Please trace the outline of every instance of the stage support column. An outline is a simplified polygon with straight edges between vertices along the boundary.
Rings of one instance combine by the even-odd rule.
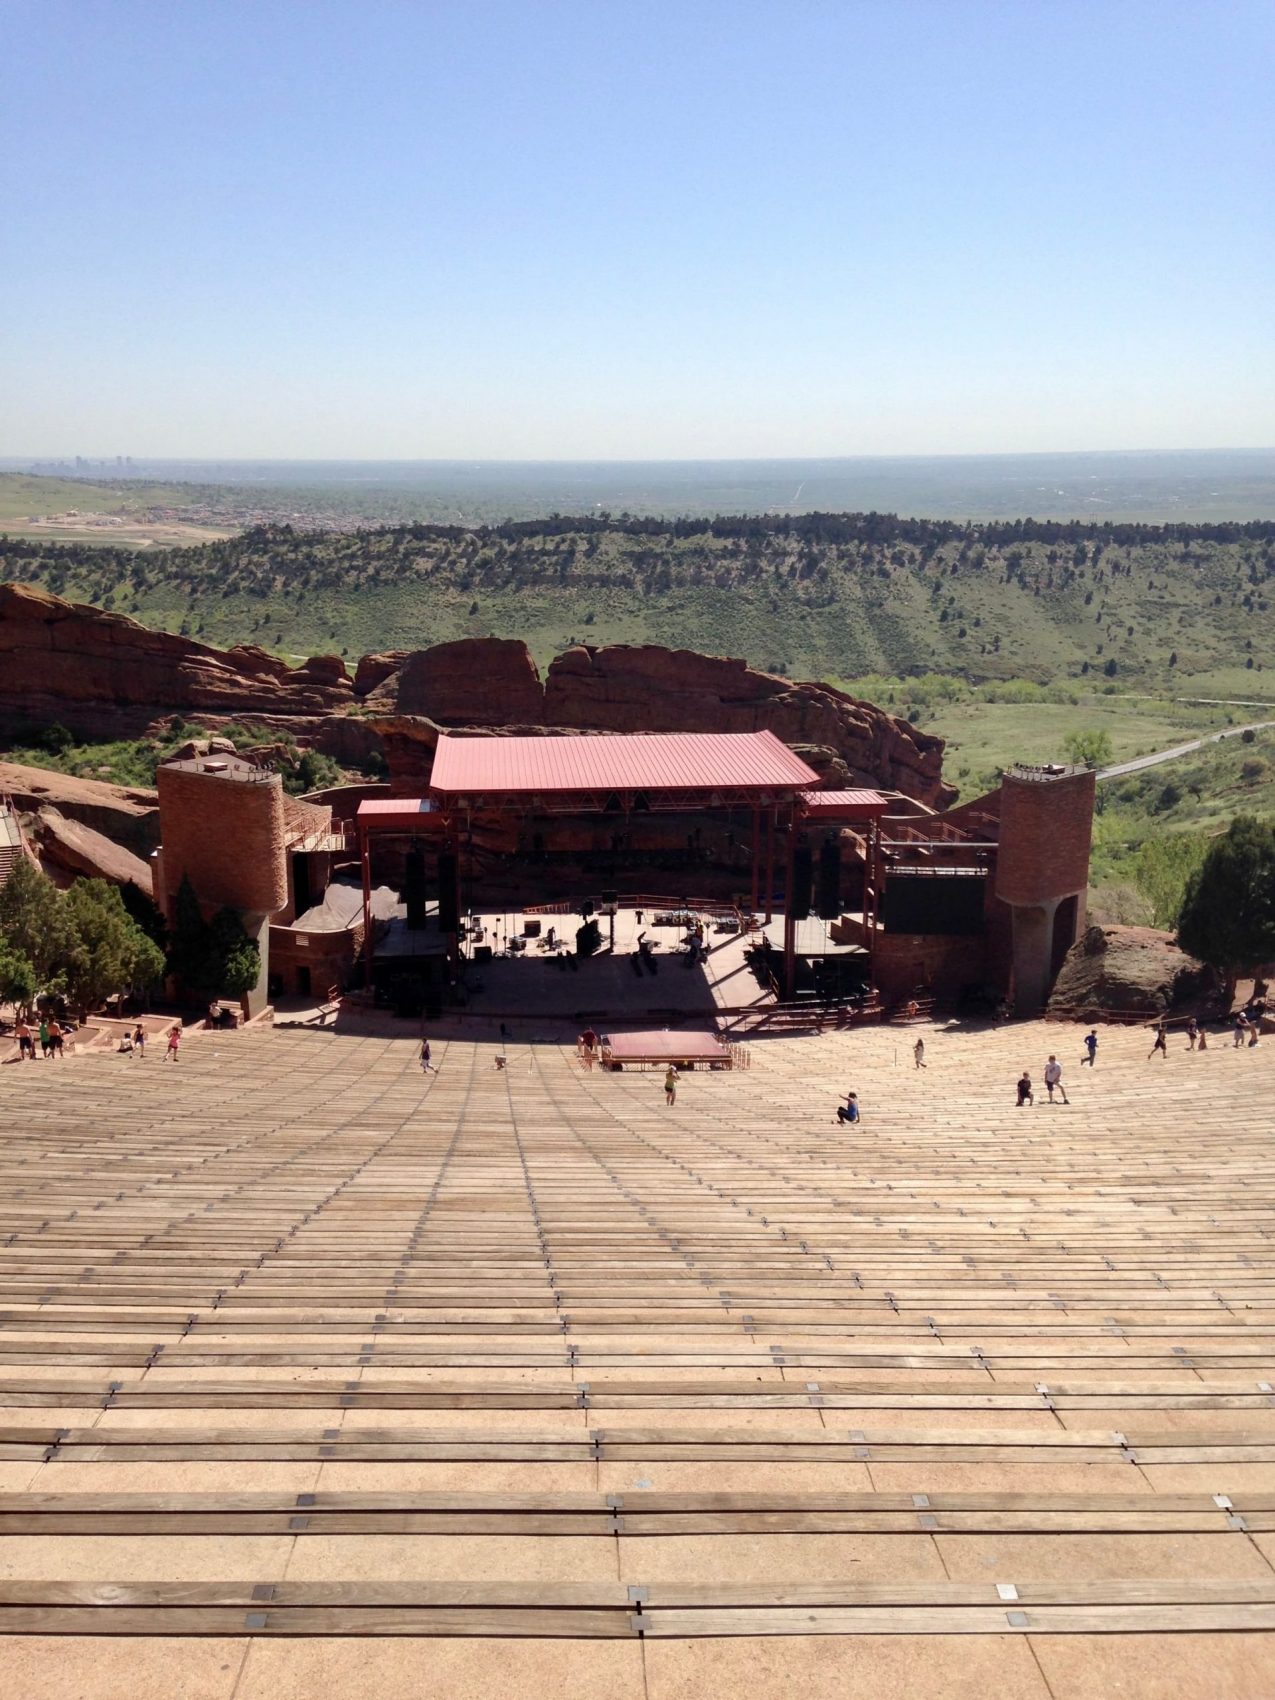
[[[372,987],[374,941],[370,901],[371,893],[370,850],[367,822],[360,820],[358,826],[362,881],[363,915],[364,938],[363,943],[365,988],[370,994]]]
[[[751,858],[751,907],[753,912],[757,912],[759,901],[759,869],[761,849],[761,816],[759,808],[753,807],[752,813]]]
[[[461,857],[461,845],[459,828],[448,834],[452,857],[453,912],[459,928],[462,894]],[[453,980],[459,981],[461,965],[460,936],[457,930],[448,933],[448,959]]]
[[[774,856],[775,846],[775,819],[776,811],[773,805],[768,810],[766,816],[766,864],[764,902],[765,921],[768,925],[773,919]]]
[[[875,990],[875,964],[880,896],[879,882],[881,877],[882,859],[880,844],[880,818],[874,818],[869,824],[867,865],[865,883],[865,925],[869,962],[869,987]]]
[[[785,999],[790,1000],[795,996],[795,931],[796,923],[792,913],[794,891],[795,818],[791,815],[788,824],[786,864],[784,932],[784,974],[783,983]]]

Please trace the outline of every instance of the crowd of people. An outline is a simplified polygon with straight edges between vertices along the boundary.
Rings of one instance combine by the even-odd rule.
[[[1232,1025],[1234,1047],[1257,1048],[1265,1005],[1260,1011],[1245,1007],[1236,1012]],[[1056,1053],[1049,1053],[1042,1072],[1046,1102],[1070,1106],[1070,1101],[1063,1083],[1063,1066]],[[863,1119],[858,1094],[850,1090],[837,1106],[835,1122],[839,1125],[860,1123]],[[1036,1090],[1030,1069],[1024,1068],[1015,1085],[1016,1107],[1035,1107]],[[1183,1030],[1188,1051],[1208,1050],[1207,1032],[1195,1017],[1190,1017]],[[1153,1044],[1147,1060],[1168,1054],[1169,1025],[1161,1019],[1153,1027]],[[1084,1036],[1080,1065],[1096,1068],[1099,1040],[1097,1028],[1091,1028]],[[927,1069],[925,1040],[919,1034],[912,1047],[914,1070]]]

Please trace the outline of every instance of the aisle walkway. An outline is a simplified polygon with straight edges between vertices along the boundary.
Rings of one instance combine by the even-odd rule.
[[[750,1072],[688,1076],[669,1110],[657,1074],[582,1074],[567,1049],[513,1047],[504,1072],[487,1045],[439,1044],[440,1074],[422,1078],[411,1042],[307,1032],[193,1036],[177,1065],[98,1055],[1,1068],[0,1245],[0,1675],[13,1695],[213,1700],[586,1693],[594,1700],[682,1700],[702,1696],[1074,1700],[1268,1700],[1275,1682],[1275,1365],[1272,1352],[1275,1171],[1267,1048],[1145,1060],[1143,1034],[1105,1031],[1097,1070],[1079,1069],[1079,1029],[1040,1025],[969,1035],[926,1030],[929,1068],[913,1070],[909,1033],[889,1028],[754,1043]],[[1049,1049],[1063,1056],[1072,1105],[1015,1109],[1012,1085],[1025,1064],[1039,1082]],[[835,1097],[853,1086],[866,1107],[860,1130],[833,1126]]]

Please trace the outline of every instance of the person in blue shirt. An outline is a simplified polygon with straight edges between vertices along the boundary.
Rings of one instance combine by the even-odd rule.
[[[1096,1030],[1092,1030],[1085,1036],[1084,1043],[1087,1055],[1082,1059],[1082,1066],[1086,1061],[1091,1067],[1095,1065],[1096,1053],[1098,1046],[1098,1036]]]

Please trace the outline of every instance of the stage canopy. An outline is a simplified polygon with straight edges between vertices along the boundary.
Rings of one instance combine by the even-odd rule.
[[[802,812],[807,819],[816,823],[825,822],[830,825],[861,823],[881,818],[889,805],[889,799],[878,791],[867,789],[808,791],[802,795]]]
[[[474,809],[520,806],[555,811],[647,808],[657,810],[738,804],[762,805],[791,800],[817,783],[818,775],[768,730],[750,733],[553,735],[540,737],[439,737],[429,792],[443,807]]]

